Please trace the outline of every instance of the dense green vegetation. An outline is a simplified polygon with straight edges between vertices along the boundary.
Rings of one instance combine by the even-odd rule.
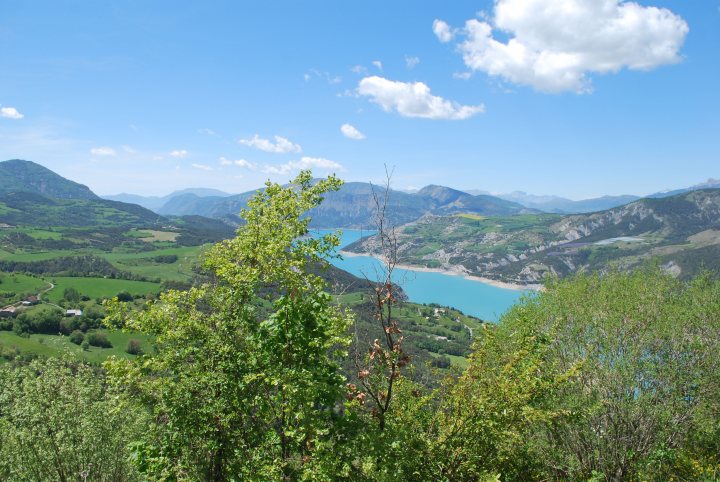
[[[617,271],[547,280],[546,290],[518,304],[493,326],[438,307],[404,304],[398,288],[366,282],[333,297],[327,281],[345,288],[359,282],[322,264],[338,244],[337,237],[309,238],[305,212],[320,203],[325,192],[340,187],[335,177],[314,184],[304,171],[291,189],[272,184],[250,202],[237,237],[212,247],[203,260],[203,282],[186,290],[168,290],[141,310],[128,292],[109,305],[107,323],[129,332],[65,326],[66,336],[0,332],[3,351],[13,340],[41,345],[53,359],[29,361],[16,355],[0,366],[0,480],[73,480],[87,476],[87,480],[359,480],[371,481],[448,480],[716,480],[720,475],[720,280],[707,272],[690,281],[677,280],[653,265],[628,273]],[[474,343],[464,372],[423,371],[402,340],[440,336],[456,343],[469,339],[469,327],[474,331]],[[100,369],[69,360],[101,353],[116,350]],[[24,315],[27,325],[41,330],[50,319],[41,306],[35,316]],[[81,297],[79,286],[63,289],[65,302]],[[377,341],[389,333],[390,347]],[[449,356],[453,343],[442,343]]]

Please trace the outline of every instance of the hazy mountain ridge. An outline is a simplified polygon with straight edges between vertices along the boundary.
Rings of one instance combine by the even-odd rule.
[[[715,267],[720,264],[720,189],[705,189],[663,198],[645,198],[624,206],[596,213],[561,216],[552,214],[532,215],[487,219],[470,219],[460,216],[427,216],[400,229],[400,262],[523,284],[540,282],[548,274],[564,275],[577,271],[607,269],[612,265],[625,270],[655,257],[670,271],[684,277],[695,274],[702,266]],[[352,251],[373,253],[376,249],[375,239],[369,238],[347,248]]]
[[[428,186],[415,193],[391,190],[387,212],[390,220],[396,224],[405,224],[428,214],[445,214],[463,212],[481,215],[509,215],[536,212],[518,204],[487,195],[473,196],[464,192],[441,186]],[[313,227],[327,227],[354,228],[371,226],[375,207],[373,196],[373,189],[378,195],[382,194],[382,189],[369,183],[357,182],[347,182],[336,192],[328,193],[320,206],[310,212]],[[216,197],[201,197],[190,194],[175,197],[159,210],[160,214],[171,215],[196,214],[214,218],[237,222],[239,211],[247,206],[247,202],[258,190],[222,198]]]
[[[224,197],[231,196],[231,194],[216,189],[208,188],[189,188],[178,190],[164,196],[143,196],[134,194],[124,193],[113,195],[100,196],[105,199],[128,203],[137,204],[160,214],[162,214],[161,209],[175,198],[186,195],[194,195],[200,197]]]
[[[508,194],[501,194],[497,196],[502,199],[513,201],[527,207],[550,213],[569,214],[594,212],[609,209],[627,204],[642,198],[634,195],[606,196],[575,201],[558,196],[550,195],[534,195],[519,191]]]

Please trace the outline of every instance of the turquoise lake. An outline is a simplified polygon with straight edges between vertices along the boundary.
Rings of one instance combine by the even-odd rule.
[[[394,281],[402,286],[411,301],[418,303],[436,303],[440,305],[452,307],[487,321],[497,321],[503,313],[524,295],[530,292],[499,288],[477,281],[467,279],[461,276],[455,276],[441,273],[427,272],[396,268],[393,274]],[[379,261],[370,256],[347,256],[342,259],[331,260],[332,264],[358,277],[366,277],[372,281],[378,280],[375,273],[382,270]],[[341,248],[365,236],[373,232],[354,230],[342,230]],[[335,232],[332,230],[316,230],[312,234],[319,235]]]

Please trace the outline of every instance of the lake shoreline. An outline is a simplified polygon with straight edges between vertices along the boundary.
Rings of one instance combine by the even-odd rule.
[[[544,287],[540,284],[536,284],[524,285],[500,281],[468,274],[459,269],[455,270],[451,270],[439,268],[431,268],[406,264],[397,264],[396,267],[402,269],[412,271],[436,273],[452,276],[460,276],[471,281],[478,282],[498,288],[519,291],[541,291]],[[338,252],[343,256],[352,257],[367,256],[379,259],[379,257],[367,254],[355,253],[342,250]]]

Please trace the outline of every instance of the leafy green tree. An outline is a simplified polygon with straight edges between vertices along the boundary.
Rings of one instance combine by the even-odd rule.
[[[109,393],[101,375],[88,366],[52,358],[44,361],[36,360],[25,366],[0,365],[0,479],[11,481],[80,481],[80,472],[89,468],[88,480],[119,481],[139,480],[138,474],[129,462],[128,444],[138,436],[144,417],[143,413],[134,411],[118,402],[117,394]]]
[[[337,405],[344,392],[344,378],[339,374],[337,358],[348,341],[345,334],[351,317],[332,305],[322,280],[310,271],[334,252],[339,240],[332,234],[316,240],[307,236],[309,219],[304,214],[320,203],[325,192],[338,189],[342,182],[333,177],[313,183],[309,172],[302,172],[288,188],[270,183],[251,200],[242,215],[246,221],[234,239],[219,244],[209,251],[204,264],[212,282],[184,292],[167,291],[144,312],[130,314],[120,302],[111,306],[109,319],[135,330],[156,336],[156,354],[138,361],[114,360],[105,364],[115,385],[127,387],[130,394],[152,412],[155,423],[135,449],[139,468],[150,477],[211,480],[299,478],[312,464],[313,456],[327,443]]]
[[[550,340],[538,370],[546,374],[558,373],[581,367],[572,383],[565,384],[553,394],[552,409],[568,415],[538,426],[527,448],[542,464],[547,478],[618,480],[629,479],[656,480],[712,478],[719,466],[720,421],[720,283],[705,275],[687,284],[666,275],[658,268],[651,267],[630,273],[611,272],[604,275],[581,275],[565,280],[550,280],[546,291],[510,311],[501,322],[498,335],[506,347],[514,347],[521,334],[531,331]]]
[[[69,340],[73,343],[77,345],[81,345],[85,339],[85,335],[82,331],[78,330],[74,330],[69,336]]]
[[[80,301],[81,297],[81,296],[78,290],[73,287],[69,287],[64,289],[63,294],[63,298],[68,301],[70,302],[74,302],[76,303]]]

